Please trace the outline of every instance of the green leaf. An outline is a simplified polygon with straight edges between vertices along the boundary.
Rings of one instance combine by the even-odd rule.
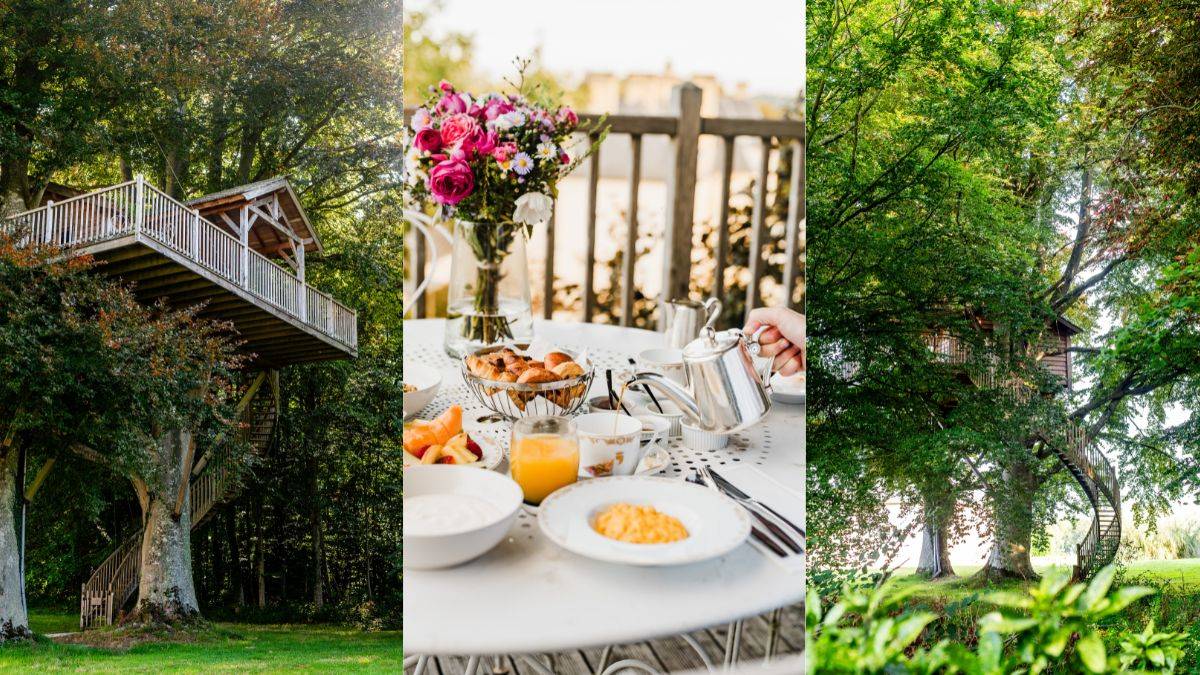
[[[1077,651],[1084,666],[1092,673],[1101,673],[1105,671],[1107,663],[1107,659],[1103,643],[1096,632],[1090,631],[1080,638],[1076,646]]]
[[[1101,570],[1089,583],[1086,590],[1078,602],[1079,609],[1086,612],[1094,611],[1099,603],[1107,594],[1116,573],[1116,566],[1108,565]]]

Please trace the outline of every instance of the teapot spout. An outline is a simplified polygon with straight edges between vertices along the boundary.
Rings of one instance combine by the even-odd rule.
[[[651,372],[642,372],[637,374],[628,382],[628,386],[643,385],[654,389],[666,396],[666,398],[678,406],[688,420],[697,425],[701,425],[701,413],[696,399],[683,387],[659,373]]]

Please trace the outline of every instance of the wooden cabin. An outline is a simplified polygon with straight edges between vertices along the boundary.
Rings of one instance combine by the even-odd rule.
[[[1067,350],[1071,345],[1073,337],[1083,331],[1080,327],[1064,317],[1058,317],[1053,321],[1044,337],[1044,343],[1040,349],[1041,355],[1040,361],[1043,368],[1056,377],[1064,389],[1070,390],[1073,383],[1073,371],[1071,355]],[[954,364],[965,364],[971,359],[969,346],[945,332],[928,333],[923,340],[931,350],[938,354],[943,362]],[[978,329],[990,338],[997,332],[997,326],[993,322],[978,318],[974,320]],[[993,344],[1001,341],[992,339]]]
[[[322,254],[322,245],[287,178],[277,177],[207,195],[181,203],[139,177],[128,182],[83,194],[61,185],[47,189],[41,207],[18,214],[3,222],[3,227],[19,231],[28,243],[52,245],[92,255],[101,262],[100,271],[131,283],[140,301],[164,300],[175,307],[205,303],[201,316],[233,322],[257,368],[274,368],[293,363],[357,356],[356,313],[305,282],[305,256]]]

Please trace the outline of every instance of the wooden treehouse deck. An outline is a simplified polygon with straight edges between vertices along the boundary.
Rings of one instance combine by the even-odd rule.
[[[142,302],[163,301],[176,307],[204,304],[201,316],[232,322],[257,368],[275,368],[292,363],[357,356],[357,325],[355,312],[304,282],[304,251],[321,251],[319,243],[285,178],[276,178],[200,198],[184,205],[140,178],[18,214],[5,221],[4,228],[17,233],[25,244],[61,247],[75,254],[90,254],[101,262],[100,271],[130,283]]]

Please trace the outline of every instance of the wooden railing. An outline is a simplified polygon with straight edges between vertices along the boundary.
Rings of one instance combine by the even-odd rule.
[[[665,135],[673,141],[673,156],[668,176],[668,196],[664,243],[662,298],[687,297],[690,287],[699,140],[704,135],[722,139],[721,207],[717,222],[718,240],[712,252],[715,262],[712,296],[725,297],[724,278],[730,257],[730,211],[735,141],[741,137],[759,138],[762,150],[753,199],[746,304],[747,310],[761,305],[761,281],[764,275],[768,187],[772,154],[789,144],[792,149],[784,247],[786,255],[782,277],[786,302],[795,306],[801,266],[801,233],[805,219],[804,188],[805,123],[801,121],[701,117],[702,89],[688,82],[674,88],[673,105],[678,112],[671,116],[608,115],[605,119],[610,136],[629,135],[632,149],[627,217],[621,269],[620,324],[632,325],[634,315],[636,244],[638,237],[638,207],[642,170],[642,139],[648,135]],[[590,323],[596,315],[595,269],[600,159],[599,150],[587,160],[587,204],[582,319]],[[545,240],[545,273],[542,280],[543,318],[551,318],[554,308],[556,272],[555,229],[552,222]],[[415,238],[414,274],[416,286],[424,280],[426,255],[424,238]],[[416,317],[426,316],[424,302],[415,307]],[[582,115],[581,120],[595,124],[600,116]],[[658,324],[662,327],[663,316],[660,311]]]
[[[355,312],[315,289],[206,219],[197,212],[152,186],[139,176],[134,180],[14,215],[3,223],[4,228],[18,233],[23,244],[78,248],[129,235],[143,236],[267,303],[353,349],[357,347],[357,322]]]
[[[1064,418],[1052,429],[1036,430],[1036,435],[1041,436],[1071,473],[1084,491],[1093,509],[1093,519],[1087,534],[1077,547],[1077,574],[1086,577],[1113,560],[1120,542],[1121,530],[1121,513],[1120,492],[1115,469],[1092,441],[1085,429],[1073,420]],[[997,387],[996,362],[991,355],[976,356],[968,344],[956,337],[945,333],[928,333],[921,338],[942,364],[966,367],[976,386]],[[1032,389],[1018,379],[1010,378],[1000,383],[1017,402],[1027,402],[1033,395]]]

